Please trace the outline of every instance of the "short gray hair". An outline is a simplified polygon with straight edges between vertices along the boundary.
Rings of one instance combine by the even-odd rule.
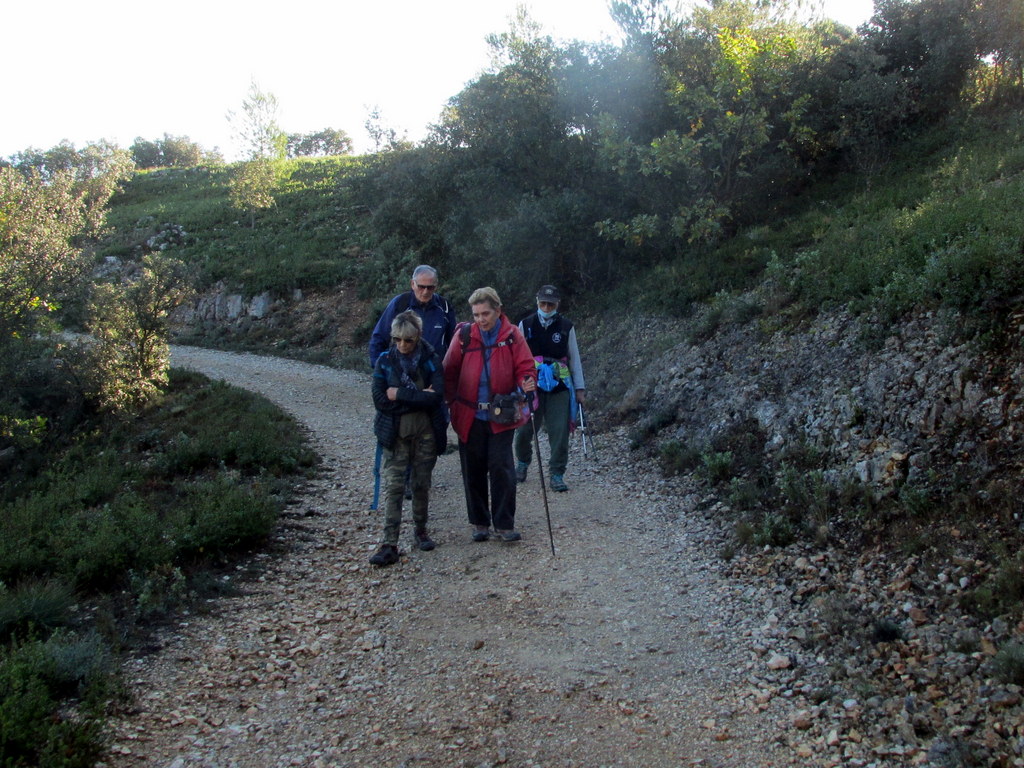
[[[415,268],[412,274],[412,279],[415,280],[419,277],[426,275],[432,276],[435,280],[439,279],[438,271],[434,268],[425,264],[421,264]]]

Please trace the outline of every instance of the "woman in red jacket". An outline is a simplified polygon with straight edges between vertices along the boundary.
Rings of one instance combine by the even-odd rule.
[[[446,398],[450,407],[452,425],[459,439],[459,448],[469,521],[474,528],[473,541],[481,542],[490,539],[492,523],[495,533],[504,541],[518,541],[522,536],[515,530],[516,486],[512,443],[515,429],[529,420],[529,410],[522,410],[519,419],[512,423],[498,423],[489,415],[488,407],[493,395],[508,394],[519,388],[526,393],[536,390],[535,365],[530,350],[518,328],[503,313],[500,299],[492,287],[476,289],[469,299],[473,320],[467,331],[461,327],[449,347],[443,363]]]

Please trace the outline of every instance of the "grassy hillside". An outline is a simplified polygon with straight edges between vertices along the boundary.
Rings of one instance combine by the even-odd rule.
[[[632,305],[669,315],[689,312],[695,300],[719,307],[718,318],[746,319],[783,312],[789,317],[831,306],[847,306],[891,321],[916,307],[961,313],[972,332],[987,332],[1019,296],[1024,282],[1024,219],[1018,215],[1024,201],[1024,114],[1013,111],[977,115],[936,128],[903,148],[882,171],[871,175],[825,173],[793,197],[771,201],[764,217],[713,248],[695,248],[624,281],[571,299],[577,312]],[[138,174],[113,203],[109,220],[115,232],[98,253],[127,259],[142,252],[148,239],[194,266],[201,287],[219,282],[251,296],[266,290],[285,297],[293,290],[327,291],[344,283],[354,287],[362,298],[381,302],[402,286],[407,265],[418,262],[416,254],[388,258],[386,243],[374,243],[362,224],[367,214],[351,184],[365,169],[356,158],[293,161],[275,207],[258,215],[255,229],[228,203],[227,169],[166,170]],[[736,297],[766,280],[772,286],[769,302],[746,307]]]
[[[208,286],[220,280],[251,295],[268,290],[283,295],[294,289],[329,288],[345,279],[359,245],[359,212],[346,198],[345,177],[357,171],[359,161],[351,157],[292,160],[273,207],[257,215],[255,228],[251,227],[248,216],[231,207],[228,191],[229,168],[166,169],[139,173],[113,201],[108,221],[114,232],[98,253],[102,257],[133,258],[144,249],[166,247],[195,267],[199,284]]]

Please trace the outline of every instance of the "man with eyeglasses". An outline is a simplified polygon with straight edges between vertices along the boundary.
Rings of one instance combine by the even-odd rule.
[[[369,344],[369,365],[372,370],[382,353],[386,353],[391,345],[391,327],[395,317],[406,311],[414,311],[422,319],[422,339],[427,342],[442,360],[453,337],[457,322],[455,310],[448,301],[437,293],[439,279],[437,269],[422,263],[414,269],[409,290],[392,298],[375,325]],[[377,509],[379,495],[382,454],[378,444],[374,465],[374,492],[370,509]],[[408,500],[412,498],[411,484],[407,482],[405,495]],[[412,477],[407,473],[407,481]]]
[[[404,311],[413,310],[423,321],[422,338],[428,342],[442,360],[453,337],[457,321],[455,310],[445,298],[436,293],[439,280],[437,270],[426,264],[417,266],[413,272],[409,291],[400,294],[391,299],[375,326],[369,344],[369,362],[371,369],[375,366],[378,356],[389,349],[391,324],[396,316]]]

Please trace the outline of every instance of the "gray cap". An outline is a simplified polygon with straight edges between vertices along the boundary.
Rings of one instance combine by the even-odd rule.
[[[556,303],[560,301],[560,293],[553,285],[544,285],[539,290],[536,297],[537,301],[542,302],[551,302]]]

